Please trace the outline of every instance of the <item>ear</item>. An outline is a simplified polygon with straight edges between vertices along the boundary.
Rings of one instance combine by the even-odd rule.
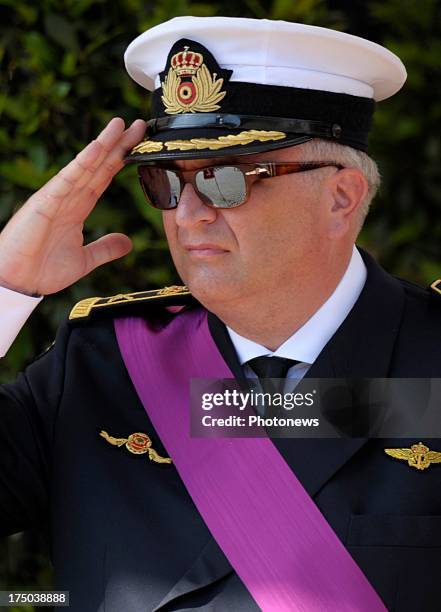
[[[343,168],[328,178],[328,194],[330,194],[329,205],[329,237],[335,238],[340,237],[348,232],[354,226],[358,227],[357,218],[357,213],[368,192],[368,183],[366,178],[362,172],[356,168]]]

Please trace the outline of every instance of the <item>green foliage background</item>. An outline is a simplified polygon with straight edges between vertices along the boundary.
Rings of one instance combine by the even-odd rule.
[[[122,56],[126,45],[141,32],[169,18],[180,15],[223,15],[280,19],[326,26],[364,36],[389,47],[402,58],[408,70],[408,82],[401,93],[379,105],[371,141],[371,154],[379,162],[384,184],[369,216],[359,242],[370,250],[389,271],[424,285],[441,276],[441,139],[441,6],[438,0],[388,0],[367,2],[327,0],[220,0],[216,2],[193,2],[189,0],[0,0],[0,44],[1,76],[0,99],[0,228],[16,208],[97,134],[112,116],[122,116],[128,123],[138,117],[149,117],[149,96],[125,74]],[[62,293],[45,299],[0,365],[1,381],[13,380],[17,371],[52,340],[56,328],[73,304],[83,297],[152,288],[177,281],[168,253],[158,212],[146,207],[132,168],[126,168],[116,178],[87,222],[86,237],[88,242],[110,231],[123,231],[132,237],[135,250],[127,257],[98,270]],[[39,535],[35,534],[13,536],[0,545],[0,585],[49,585],[51,573]]]

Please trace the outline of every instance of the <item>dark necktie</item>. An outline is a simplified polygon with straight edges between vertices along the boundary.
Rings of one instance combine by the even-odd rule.
[[[250,360],[246,362],[256,374],[260,381],[261,386],[264,393],[282,393],[283,391],[284,380],[289,369],[300,362],[296,360],[286,358],[278,357],[261,356]],[[264,416],[269,416],[270,411],[268,406],[265,406],[265,412]],[[266,379],[284,379],[279,381],[271,381]]]

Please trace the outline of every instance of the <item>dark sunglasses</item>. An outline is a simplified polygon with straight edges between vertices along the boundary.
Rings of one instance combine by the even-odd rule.
[[[163,210],[176,209],[186,182],[191,183],[194,189],[204,204],[211,207],[224,209],[236,207],[245,203],[249,197],[252,184],[258,180],[308,171],[326,167],[335,167],[340,170],[345,166],[332,162],[280,162],[210,166],[187,171],[183,171],[154,165],[138,165],[138,173],[141,185],[148,202],[156,208]]]

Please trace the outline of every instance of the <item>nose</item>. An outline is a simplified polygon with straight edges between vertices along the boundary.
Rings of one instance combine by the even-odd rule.
[[[186,183],[184,187],[176,211],[175,221],[177,225],[181,227],[190,227],[200,223],[211,223],[216,220],[217,214],[217,210],[204,204],[190,183]]]

